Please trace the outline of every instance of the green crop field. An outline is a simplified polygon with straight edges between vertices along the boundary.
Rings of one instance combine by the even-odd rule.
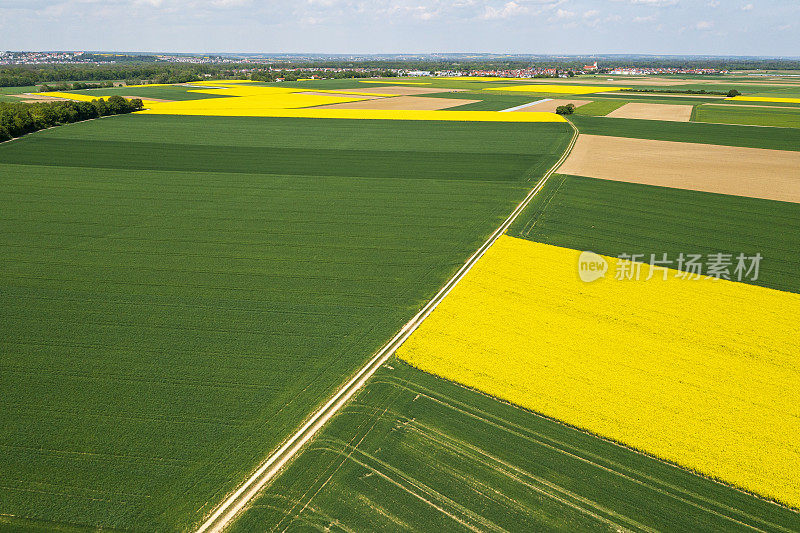
[[[219,95],[205,94],[190,91],[202,90],[202,87],[190,87],[178,85],[172,85],[168,86],[120,87],[94,89],[74,90],[68,92],[79,94],[103,96],[119,95],[126,97],[133,97],[149,98],[179,101],[223,97]]]
[[[572,176],[556,174],[511,227],[510,234],[539,242],[580,250],[588,250],[614,257],[624,254],[644,254],[644,263],[654,253],[659,259],[664,252],[673,260],[680,254],[704,254],[723,253],[753,255],[760,252],[763,257],[756,285],[800,293],[800,280],[797,275],[800,264],[796,251],[800,248],[800,204]],[[782,228],[782,232],[775,233],[776,225]]]
[[[20,102],[24,100],[19,97],[12,95],[17,95],[26,93],[35,92],[39,91],[37,86],[24,86],[22,87],[0,87],[0,101],[7,102]]]
[[[556,161],[572,134],[565,123],[535,124],[325,120],[126,115],[55,128],[0,145],[0,291],[1,297],[0,430],[0,528],[64,529],[79,526],[159,531],[185,530],[196,523],[234,487],[431,297],[532,187],[532,180]]]
[[[627,101],[611,100],[596,100],[581,106],[575,109],[574,114],[581,116],[604,116],[628,103]]]
[[[633,102],[659,104],[695,104],[719,102],[726,101],[720,96],[713,97],[698,95],[660,95],[656,93],[618,92],[607,93],[587,95],[591,98],[601,98],[605,100],[625,100],[626,102]]]
[[[734,124],[779,127],[788,128],[800,128],[800,109],[745,107],[721,106],[699,106],[696,111],[695,120],[699,122]]]
[[[465,99],[479,100],[479,102],[471,103],[446,109],[447,110],[470,111],[499,111],[539,100],[542,98],[526,95],[498,94],[482,91],[469,92],[468,91],[455,93],[436,93],[425,95],[427,97]]]
[[[800,151],[800,129],[778,128],[767,128],[751,126],[687,122],[677,122],[583,116],[574,116],[569,118],[583,134],[600,135],[670,141],[785,150]]]
[[[431,531],[587,531],[632,530],[693,531],[796,530],[800,527],[800,515],[789,510],[513,406],[421,372],[397,360],[391,360],[284,473],[268,486],[232,526],[231,531],[379,531],[402,530]]]

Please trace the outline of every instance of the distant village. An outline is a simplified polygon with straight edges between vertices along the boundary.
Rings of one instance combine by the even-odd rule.
[[[317,73],[360,72],[373,72],[375,67],[315,67],[289,68],[279,65],[288,61],[271,57],[249,57],[206,55],[176,55],[158,54],[147,56],[133,56],[126,54],[64,51],[42,52],[7,52],[0,52],[0,65],[28,65],[59,64],[66,65],[89,64],[112,64],[137,58],[159,63],[196,64],[232,64],[239,65],[254,64],[253,68],[240,68],[235,70],[236,74],[248,75],[254,72],[313,72]],[[710,68],[687,68],[673,67],[667,68],[611,66],[599,66],[596,62],[579,68],[539,68],[534,66],[522,69],[496,70],[438,70],[434,71],[393,68],[382,69],[397,76],[484,76],[518,78],[551,77],[569,77],[580,74],[597,73],[616,75],[689,74],[706,75],[725,74],[729,71]],[[354,55],[350,60],[357,61],[365,59]]]

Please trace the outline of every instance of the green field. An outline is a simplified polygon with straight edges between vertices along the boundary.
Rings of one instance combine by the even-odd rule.
[[[38,88],[37,86],[24,86],[20,87],[0,87],[0,101],[7,102],[20,102],[24,99],[11,95],[25,94],[23,93],[37,92]]]
[[[315,408],[419,309],[499,224],[532,186],[532,180],[557,160],[572,133],[565,123],[529,124],[281,119],[127,115],[63,126],[0,145],[0,201],[3,223],[0,235],[1,353],[0,446],[3,452],[0,482],[0,528],[85,526],[153,531],[185,530],[198,522]]]
[[[784,150],[800,151],[800,130],[785,128],[768,128],[749,126],[687,122],[678,122],[581,116],[574,116],[569,118],[583,134],[600,135],[682,142],[686,142]]]
[[[627,102],[633,102],[659,104],[697,104],[719,102],[726,101],[722,97],[704,97],[701,95],[687,95],[683,96],[679,95],[659,95],[655,93],[615,92],[613,93],[608,93],[588,95],[589,98],[601,98],[604,100],[624,100]]]
[[[539,100],[541,98],[528,95],[498,94],[494,94],[487,92],[472,92],[467,91],[455,93],[436,93],[425,95],[425,97],[481,100],[479,102],[471,103],[446,109],[446,110],[469,111],[499,111]]]
[[[800,128],[800,108],[796,109],[748,107],[718,106],[699,106],[696,111],[696,121],[700,122],[734,124],[791,128]]]
[[[743,531],[753,528],[765,531],[791,531],[800,528],[799,514],[516,407],[421,372],[392,359],[283,474],[267,487],[232,527],[232,531],[484,531]]]
[[[189,87],[178,85],[169,85],[171,86],[119,87],[67,91],[72,93],[90,95],[97,95],[98,97],[116,95],[127,97],[135,96],[133,97],[150,98],[180,101],[223,97],[219,95],[197,93],[189,91],[202,90],[202,87]]]
[[[628,103],[627,101],[609,100],[596,100],[587,104],[577,107],[574,112],[574,115],[585,116],[604,116]]]
[[[680,254],[704,254],[723,253],[752,255],[762,253],[759,278],[754,284],[786,291],[800,292],[800,280],[797,275],[800,264],[796,251],[800,248],[800,204],[604,180],[556,174],[520,216],[510,230],[510,234],[548,244],[579,250],[587,250],[614,257],[624,254],[644,254],[646,263],[653,253],[659,259],[664,252],[673,260]]]

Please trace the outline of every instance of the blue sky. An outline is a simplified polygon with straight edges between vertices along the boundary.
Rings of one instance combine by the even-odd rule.
[[[421,53],[428,52],[484,52],[548,54],[624,53],[800,56],[800,1],[794,0],[427,0],[161,0],[0,0],[0,50],[85,50],[211,52]]]

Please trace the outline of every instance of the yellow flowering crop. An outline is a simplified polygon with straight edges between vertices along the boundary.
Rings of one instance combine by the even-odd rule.
[[[621,87],[591,86],[561,85],[549,84],[528,84],[524,85],[516,85],[500,87],[485,88],[482,90],[493,91],[520,92],[541,93],[586,94],[602,92],[617,91],[621,90]]]
[[[225,116],[276,117],[402,120],[420,120],[524,122],[564,122],[563,117],[550,113],[502,113],[491,111],[392,110],[324,109],[317,107],[322,105],[363,100],[363,96],[343,93],[301,94],[309,90],[300,88],[251,86],[228,86],[189,91],[228,97],[168,102],[156,102],[140,113],[150,114]]]
[[[760,102],[788,103],[800,103],[800,98],[791,98],[769,97],[741,96],[731,97],[725,99],[727,100],[745,101]]]
[[[221,116],[320,118],[357,119],[467,121],[490,122],[565,122],[564,118],[555,114],[542,112],[518,113],[502,113],[494,111],[397,110],[322,109],[317,106],[365,100],[365,96],[387,96],[358,91],[334,90],[312,91],[319,94],[304,94],[309,89],[286,87],[270,87],[202,81],[210,86],[188,92],[216,95],[221,97],[179,101],[161,102],[145,100],[146,109],[138,113],[145,114]],[[107,97],[58,92],[41,94],[86,101]]]
[[[606,277],[590,283],[579,281],[577,266],[579,252],[503,235],[399,350],[397,356],[420,369],[463,384],[755,492],[795,506],[800,505],[800,440],[800,371],[797,318],[800,314],[800,295],[725,280],[692,281],[672,278],[662,281],[660,273],[644,282],[649,266],[642,266],[643,280],[615,281],[615,260],[610,259]]]

